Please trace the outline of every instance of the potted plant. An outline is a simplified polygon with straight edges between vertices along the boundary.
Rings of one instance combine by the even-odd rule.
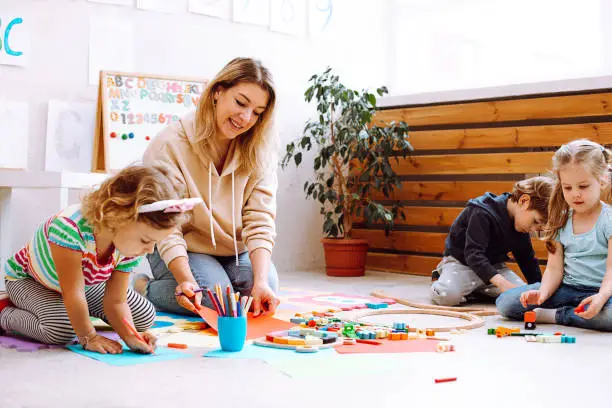
[[[281,164],[283,170],[293,160],[298,167],[302,161],[303,153],[317,147],[314,159],[314,179],[303,184],[306,197],[320,201],[321,213],[324,217],[323,230],[325,236],[322,240],[324,247],[327,274],[331,276],[363,276],[368,246],[366,240],[351,238],[353,225],[357,218],[363,217],[367,224],[382,222],[387,236],[398,217],[406,218],[398,201],[389,208],[373,199],[373,193],[380,192],[386,199],[390,199],[395,188],[401,188],[401,182],[390,164],[393,159],[399,162],[400,155],[405,158],[412,148],[408,140],[408,125],[404,122],[392,122],[384,126],[371,125],[372,118],[377,108],[375,95],[365,90],[359,91],[348,88],[341,83],[338,76],[333,74],[331,68],[327,68],[323,73],[311,76],[304,100],[310,103],[314,98],[318,114],[316,119],[307,121],[302,135],[286,146],[286,153]],[[375,90],[380,97],[388,92],[385,86]]]

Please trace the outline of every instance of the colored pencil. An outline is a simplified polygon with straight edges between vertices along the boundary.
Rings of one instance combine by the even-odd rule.
[[[231,289],[229,285],[227,285],[226,289],[227,301],[228,305],[226,309],[227,313],[226,314],[227,317],[234,317],[234,314],[233,307],[231,299],[232,299],[232,294]]]
[[[219,316],[224,316],[225,312],[219,298],[216,293],[213,293],[213,295],[216,301],[218,306],[219,306],[220,310]]]
[[[434,379],[435,383],[452,382],[457,380],[456,376],[451,378],[444,378]]]
[[[153,349],[152,346],[147,343],[144,339],[138,332],[129,322],[125,317],[123,317],[123,321],[124,323],[131,332],[135,335],[138,340],[146,344],[152,354],[155,354]]]
[[[245,313],[249,313],[248,312],[251,306],[253,299],[253,297],[251,296],[249,296],[247,302],[245,306]]]
[[[207,294],[212,304],[218,315],[220,315],[222,314],[220,308],[217,301],[216,301],[212,292],[209,288],[206,288]]]
[[[194,294],[197,293],[202,292],[205,290],[201,288],[200,288],[198,289],[193,290]],[[175,295],[178,296],[186,296],[183,292],[179,292],[179,293]]]

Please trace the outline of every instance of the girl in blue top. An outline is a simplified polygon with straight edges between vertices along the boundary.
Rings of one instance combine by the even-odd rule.
[[[553,158],[553,170],[557,180],[549,205],[549,217],[545,235],[549,252],[547,266],[541,282],[512,289],[501,294],[496,303],[500,314],[511,319],[522,320],[524,312],[534,309],[536,313],[536,322],[558,324],[612,332],[612,262],[609,257],[612,232],[612,208],[606,202],[610,202],[611,153],[599,144],[584,139],[570,142],[557,150]]]

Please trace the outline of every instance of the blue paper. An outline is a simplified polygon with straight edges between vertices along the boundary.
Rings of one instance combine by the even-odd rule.
[[[76,353],[114,366],[125,366],[162,361],[174,360],[176,359],[192,357],[190,354],[162,347],[157,348],[154,355],[150,354],[142,354],[133,352],[124,346],[122,354],[102,354],[85,350],[79,345],[70,345],[66,348]]]
[[[297,359],[319,357],[323,357],[337,354],[333,348],[322,349],[315,353],[299,353],[293,350],[287,349],[280,349],[268,347],[264,347],[255,345],[246,344],[241,352],[226,352],[220,349],[207,352],[202,356],[206,357],[227,358],[252,359],[259,359],[265,361],[283,359]]]

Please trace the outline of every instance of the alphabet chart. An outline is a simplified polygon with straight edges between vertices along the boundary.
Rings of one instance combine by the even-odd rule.
[[[92,170],[101,172],[116,171],[126,166],[142,160],[143,154],[152,138],[166,126],[177,123],[181,117],[196,109],[201,94],[207,84],[206,80],[142,74],[101,71],[100,76],[96,137],[94,143]]]

